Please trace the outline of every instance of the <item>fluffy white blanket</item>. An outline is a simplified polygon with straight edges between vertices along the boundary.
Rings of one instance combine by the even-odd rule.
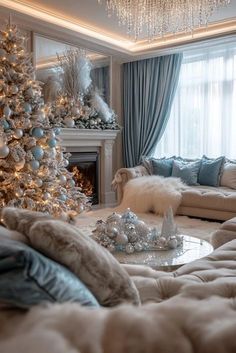
[[[181,191],[186,187],[184,183],[178,178],[168,177],[170,178],[165,178],[161,176],[145,176],[129,180],[124,188],[124,194],[123,199],[120,206],[122,208],[130,208],[133,212],[142,213],[146,213],[152,211],[157,214],[163,215],[167,211],[169,207],[172,207],[174,215],[175,214],[180,204],[182,199],[182,195]]]
[[[79,304],[71,304],[51,305],[47,308],[34,308],[27,314],[0,312],[1,329],[5,334],[0,336],[0,353],[145,353],[190,353],[194,352],[203,353],[235,353],[236,349],[235,333],[236,321],[234,300],[235,284],[231,281],[230,289],[232,298],[225,298],[218,296],[204,297],[204,284],[189,286],[183,295],[177,296],[159,304],[148,304],[138,308],[131,306],[122,306],[111,309],[88,309],[80,307]],[[193,287],[198,289],[194,296]]]

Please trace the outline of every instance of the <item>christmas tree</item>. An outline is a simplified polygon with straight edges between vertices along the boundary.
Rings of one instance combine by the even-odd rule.
[[[93,87],[91,76],[91,63],[84,50],[82,49],[77,49],[75,50],[69,50],[62,55],[58,57],[59,64],[58,68],[61,75],[60,79],[62,87],[61,88],[61,93],[52,105],[52,108],[50,118],[50,122],[56,126],[71,128],[92,129],[98,129],[102,130],[107,129],[116,130],[120,128],[116,120],[116,115],[112,109],[106,103],[97,89]]]
[[[59,138],[60,129],[51,126],[48,117],[49,111],[45,106],[41,94],[41,89],[38,82],[34,80],[34,72],[30,56],[25,52],[24,40],[18,31],[16,26],[9,23],[4,30],[0,32],[0,209],[6,205],[38,211],[46,212],[57,216],[63,213],[79,213],[87,207],[88,199],[75,184],[71,174],[67,169],[69,155],[63,153]]]

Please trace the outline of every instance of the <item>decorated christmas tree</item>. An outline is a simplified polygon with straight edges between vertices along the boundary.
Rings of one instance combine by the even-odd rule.
[[[93,86],[91,76],[91,63],[84,50],[80,49],[66,51],[62,56],[58,56],[58,70],[60,73],[61,89],[61,93],[52,105],[50,122],[56,126],[71,128],[92,129],[108,129],[115,130],[120,128],[116,120],[116,115],[112,109],[110,108],[102,97],[101,93]]]
[[[48,117],[50,111],[45,107],[38,82],[34,80],[34,70],[31,63],[31,58],[25,51],[24,40],[18,31],[16,26],[9,23],[4,30],[0,32],[0,209],[6,205],[49,213],[57,216],[63,213],[79,213],[87,207],[88,199],[75,184],[71,174],[67,170],[69,155],[63,153],[59,138],[60,129],[51,126]]]

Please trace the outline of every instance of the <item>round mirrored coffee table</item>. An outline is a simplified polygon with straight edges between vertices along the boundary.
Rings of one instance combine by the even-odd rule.
[[[183,235],[183,245],[175,249],[169,250],[162,250],[148,251],[136,252],[132,254],[127,254],[124,252],[114,252],[113,254],[118,261],[123,264],[127,264],[146,265],[151,267],[157,270],[172,271],[183,265],[208,255],[213,251],[213,247],[209,242],[190,236]]]

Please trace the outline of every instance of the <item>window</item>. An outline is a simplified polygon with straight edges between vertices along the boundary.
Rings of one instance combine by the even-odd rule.
[[[180,74],[180,78],[169,121],[161,140],[157,145],[155,153],[155,157],[178,155],[191,158],[200,157],[204,154],[210,157],[216,157],[221,155],[225,155],[229,158],[236,158],[236,42],[234,45],[220,46],[209,49],[202,52],[194,52],[184,54],[184,58]]]

